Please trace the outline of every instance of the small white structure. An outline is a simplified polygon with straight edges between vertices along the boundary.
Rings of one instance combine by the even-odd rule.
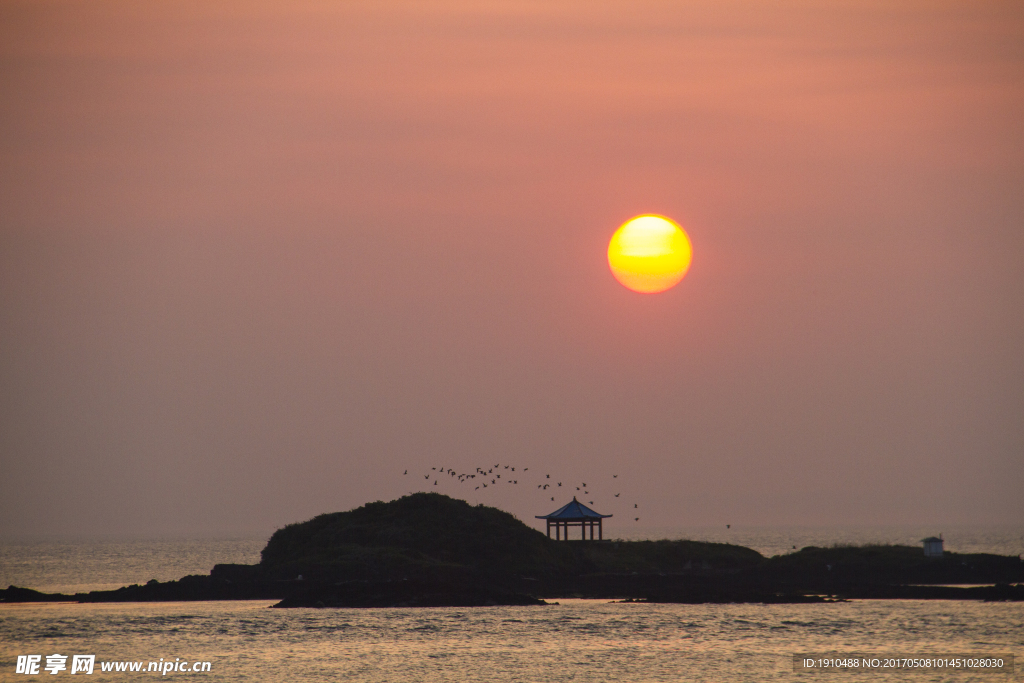
[[[924,554],[927,557],[941,557],[943,554],[943,540],[940,533],[940,537],[930,537],[922,539]]]

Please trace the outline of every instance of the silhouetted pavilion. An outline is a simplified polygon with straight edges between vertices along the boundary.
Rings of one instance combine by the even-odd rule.
[[[556,531],[556,540],[568,540],[568,531],[570,526],[581,526],[581,540],[586,540],[588,526],[590,531],[590,540],[594,540],[594,527],[596,526],[598,533],[598,540],[603,540],[602,519],[613,516],[599,514],[581,503],[574,497],[572,501],[556,511],[545,516],[535,516],[539,519],[545,519],[547,523],[547,535],[550,539],[550,531],[553,526]],[[562,532],[564,528],[564,539]]]

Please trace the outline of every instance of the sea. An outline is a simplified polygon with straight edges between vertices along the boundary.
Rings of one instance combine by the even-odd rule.
[[[92,656],[93,673],[99,680],[151,680],[171,677],[205,681],[528,682],[765,681],[1024,681],[1024,603],[859,600],[809,605],[662,605],[595,600],[559,599],[540,607],[337,609],[273,609],[271,601],[76,604],[72,603],[0,604],[0,682],[87,674],[84,670],[71,674],[76,656]],[[24,540],[0,542],[0,585],[15,585],[50,592],[72,593],[207,573],[215,563],[256,563],[266,537],[223,539],[158,539]],[[1024,554],[1024,527],[939,529],[934,528],[650,528],[629,538],[686,538],[744,545],[769,556],[794,551],[794,547],[884,543],[919,544],[922,537],[943,533],[947,551]],[[958,659],[989,663],[1004,660],[1000,671],[949,668]],[[18,673],[19,660],[39,656],[37,675]]]

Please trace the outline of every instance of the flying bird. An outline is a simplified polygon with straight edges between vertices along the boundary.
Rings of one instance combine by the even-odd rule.
[[[638,518],[635,518],[635,521],[639,521],[640,518],[636,517]]]
[[[613,475],[613,478],[617,478],[618,475]]]
[[[634,508],[638,508],[638,505],[636,504],[635,503]]]
[[[403,474],[406,475],[407,475],[408,471],[409,470],[405,470]]]
[[[620,495],[621,494],[617,493],[613,495],[616,497],[619,497]]]
[[[727,529],[731,528],[731,525],[729,524],[725,525],[727,526]]]

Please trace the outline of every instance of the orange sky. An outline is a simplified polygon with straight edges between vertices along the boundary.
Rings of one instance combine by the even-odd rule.
[[[670,524],[1006,523],[1024,520],[1024,276],[1024,46],[1024,9],[1018,2],[703,2],[581,2],[437,3],[4,1],[0,3],[0,485],[0,533],[212,533],[260,530],[408,491],[403,469],[511,460],[568,472],[623,470],[655,520]],[[604,249],[618,224],[642,212],[679,220],[694,243],[694,265],[679,287],[651,298],[627,292],[609,274]],[[511,494],[491,500],[525,518],[551,511]]]

